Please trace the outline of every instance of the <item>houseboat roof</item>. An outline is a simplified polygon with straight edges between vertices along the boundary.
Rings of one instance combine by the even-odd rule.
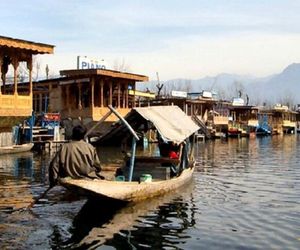
[[[183,141],[198,130],[199,130],[199,126],[194,123],[191,118],[184,113],[178,106],[151,106],[145,107],[133,108],[124,118],[130,125],[134,130],[136,130],[141,127],[145,126],[145,121],[151,122],[157,130],[161,136],[164,141],[172,141],[178,143]],[[127,132],[128,128],[122,123],[118,124],[99,139],[97,143],[102,143],[110,141],[117,141],[116,138],[120,138],[129,134]]]
[[[228,109],[235,110],[258,110],[258,107],[250,105],[232,105],[228,107],[230,108]]]
[[[18,39],[13,38],[9,37],[0,36],[0,47],[1,49],[5,48],[10,49],[19,49],[24,50],[32,54],[53,54],[53,51],[55,46],[53,45],[46,44],[29,41]]]
[[[260,113],[267,114],[282,113],[296,114],[300,113],[299,112],[288,109],[288,110],[283,109],[269,108],[261,108],[259,109]]]
[[[105,69],[74,69],[72,70],[64,70],[60,71],[60,74],[69,77],[87,77],[92,75],[96,75],[109,77],[125,79],[144,82],[142,81],[149,81],[149,79],[147,76],[118,71]]]

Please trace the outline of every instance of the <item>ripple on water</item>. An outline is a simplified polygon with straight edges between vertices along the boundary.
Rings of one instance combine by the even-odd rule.
[[[32,209],[32,213],[18,214],[12,213],[17,203],[11,203],[11,207],[0,206],[0,226],[1,248],[30,249],[67,249],[71,248],[124,249],[144,248],[159,249],[300,249],[300,171],[299,167],[300,157],[300,144],[299,137],[282,136],[284,137],[269,137],[257,139],[238,139],[223,141],[211,141],[201,145],[196,155],[197,165],[192,185],[185,189],[176,191],[168,197],[151,200],[114,210],[101,204],[90,204],[83,199],[71,197],[63,188],[56,187]],[[0,165],[0,180],[3,184],[0,188],[0,204],[9,199],[22,202],[27,204],[47,188],[47,167],[49,160],[37,155],[26,155],[20,160],[6,157]]]
[[[298,249],[300,245],[299,237],[300,233],[299,219],[300,215],[300,204],[299,168],[298,163],[300,159],[299,138],[287,138],[275,139],[276,143],[270,139],[250,141],[244,145],[229,141],[230,146],[225,149],[223,144],[218,148],[218,143],[214,142],[198,154],[199,158],[198,170],[195,176],[196,180],[197,204],[201,211],[201,225],[197,224],[197,230],[202,231],[208,231],[218,239],[228,243],[232,247],[247,246],[252,248]],[[217,248],[221,247],[209,239],[209,243],[205,240],[205,244],[211,244]],[[227,236],[219,236],[218,232],[222,232]],[[205,237],[210,237],[209,232]],[[244,154],[245,151],[250,153]]]

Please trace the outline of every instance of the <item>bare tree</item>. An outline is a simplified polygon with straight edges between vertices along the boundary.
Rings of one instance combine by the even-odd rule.
[[[226,100],[230,99],[230,97],[227,91],[225,90],[220,86],[219,85],[216,89],[216,91],[220,100]]]
[[[130,68],[128,64],[126,62],[124,58],[121,59],[123,60],[116,59],[114,62],[113,69],[117,71],[128,72],[130,72]]]
[[[284,95],[279,97],[278,99],[278,103],[280,103],[280,104],[288,106],[291,109],[294,105],[295,107],[295,99],[293,95],[293,94],[288,91],[285,91]]]
[[[257,94],[258,95],[253,95],[251,98],[251,103],[257,106],[263,105],[263,103],[261,95]]]
[[[174,86],[174,90],[189,92],[191,91],[192,87],[191,80],[180,80],[176,82],[175,82]]]
[[[174,80],[176,81],[171,81],[167,83],[165,83],[165,88],[164,90],[165,94],[170,95],[173,90],[178,91],[190,92],[192,89],[192,87],[191,80]]]
[[[232,85],[232,91],[231,89],[233,96],[236,96],[241,97],[245,89],[243,83],[235,80]]]
[[[19,82],[22,82],[29,81],[29,71],[27,67],[27,63],[25,62],[20,62],[18,69],[18,78]],[[32,64],[32,79],[33,81],[37,81],[39,79],[39,75],[40,71],[41,63],[37,58],[38,57],[33,57]]]

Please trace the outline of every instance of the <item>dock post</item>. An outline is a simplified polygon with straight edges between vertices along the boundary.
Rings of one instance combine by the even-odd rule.
[[[34,141],[33,140],[33,133],[34,119],[34,111],[32,111],[32,114],[29,121],[30,125],[30,142]]]

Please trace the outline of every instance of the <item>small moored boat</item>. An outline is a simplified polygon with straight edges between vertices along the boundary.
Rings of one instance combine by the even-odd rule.
[[[2,154],[6,154],[17,153],[30,151],[33,147],[34,144],[32,143],[27,143],[25,144],[16,145],[8,146],[4,146],[0,147],[0,155]]]
[[[132,134],[131,150],[131,154],[126,156],[123,163],[118,170],[115,178],[102,180],[98,179],[81,179],[63,178],[59,181],[61,185],[77,193],[119,201],[132,202],[140,201],[172,191],[190,182],[194,171],[193,145],[195,140],[194,135],[199,128],[178,106],[152,106],[154,107],[133,108],[124,119],[110,106],[111,112],[118,116],[120,120],[115,126],[96,142],[101,145],[105,145],[115,143],[121,145],[125,137],[128,143],[128,134]],[[136,142],[145,135],[146,130],[153,130],[157,135],[157,149],[161,155],[136,155]]]

